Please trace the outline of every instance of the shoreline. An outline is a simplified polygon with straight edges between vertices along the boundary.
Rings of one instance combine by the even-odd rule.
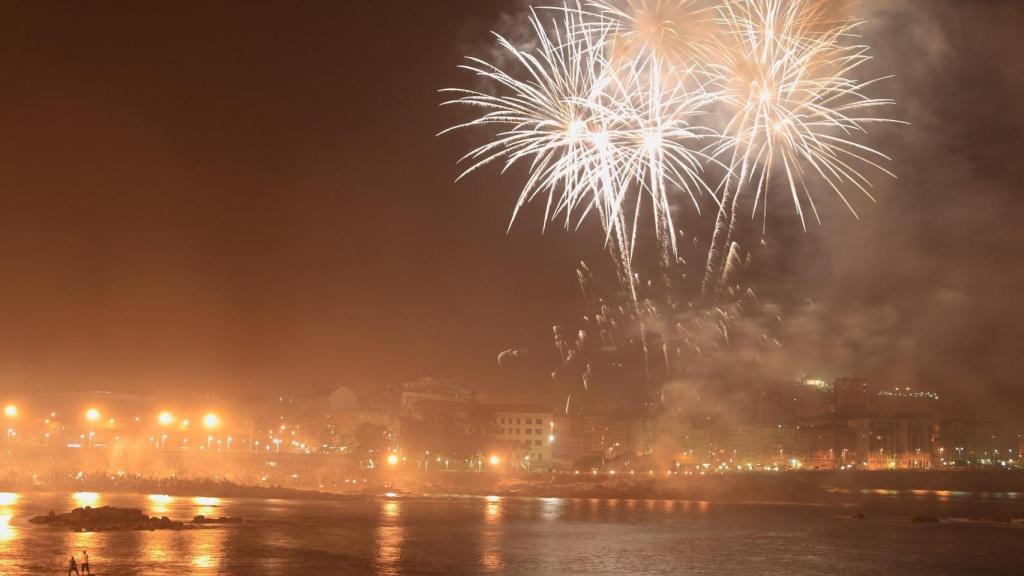
[[[136,494],[165,494],[170,496],[297,500],[302,501],[344,501],[380,497],[487,496],[539,498],[585,498],[673,500],[688,501],[812,503],[848,498],[863,494],[966,496],[1024,499],[1024,470],[991,470],[945,471],[921,471],[737,473],[710,475],[655,477],[647,475],[538,474],[515,476],[469,473],[382,474],[368,479],[359,490],[338,491],[272,486],[247,485],[216,479],[139,478],[75,481],[46,484],[2,483],[0,492],[90,492]]]

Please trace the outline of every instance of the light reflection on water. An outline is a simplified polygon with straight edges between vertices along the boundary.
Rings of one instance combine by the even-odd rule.
[[[559,498],[546,498],[541,499],[542,505],[541,515],[545,520],[550,521],[556,520],[560,517],[565,501]]]
[[[218,513],[217,508],[221,506],[223,502],[222,499],[215,497],[195,497],[191,500],[197,507],[195,510],[194,515],[201,515],[205,517],[215,517]]]
[[[376,564],[378,574],[398,574],[398,565],[401,560],[401,554],[404,541],[404,529],[401,523],[401,502],[389,499],[380,502],[380,519],[376,533]]]
[[[13,518],[13,508],[20,498],[19,494],[7,492],[0,492],[0,544],[14,540],[18,535],[17,529],[10,525]]]
[[[166,563],[173,558],[173,551],[176,547],[176,541],[178,533],[170,531],[154,531],[144,549],[144,562],[149,565]]]
[[[189,547],[187,556],[190,560],[191,566],[196,569],[189,572],[194,573],[215,573],[219,571],[224,554],[224,542],[229,530],[218,528],[195,530],[187,532]]]
[[[66,572],[68,554],[89,550],[94,570],[101,574],[162,576],[272,573],[278,576],[339,573],[395,575],[418,574],[560,574],[572,571],[591,574],[708,574],[765,573],[764,566],[790,566],[788,574],[869,573],[880,564],[896,568],[886,574],[942,573],[943,562],[958,562],[976,572],[1013,572],[1011,568],[1024,564],[1024,553],[1018,545],[1024,523],[934,524],[923,528],[909,523],[909,517],[922,513],[950,519],[989,515],[1024,519],[1024,501],[1012,498],[966,499],[935,493],[930,496],[865,494],[853,504],[866,513],[867,520],[849,521],[851,508],[729,504],[698,501],[577,499],[496,497],[444,499],[367,499],[339,502],[308,502],[197,498],[160,495],[0,493],[0,573],[4,575],[49,575]],[[180,531],[73,533],[29,524],[27,518],[53,510],[63,512],[83,501],[142,510],[184,521],[197,514],[245,517],[243,524]],[[923,529],[936,545],[924,551],[920,546]],[[799,568],[791,568],[796,549],[800,556]],[[1003,554],[985,553],[998,548]]]
[[[149,494],[147,498],[149,505],[148,511],[150,515],[162,516],[167,514],[170,510],[173,504],[175,499],[171,496],[163,494]]]
[[[75,508],[88,506],[93,507],[97,507],[101,501],[101,494],[94,492],[76,492],[71,495],[71,498]]]
[[[65,532],[66,535],[65,539],[67,549],[75,551],[88,550],[92,550],[97,548],[100,540],[106,538],[105,533],[89,532]]]
[[[0,510],[0,543],[2,543],[10,541],[17,537],[18,533],[17,529],[10,525],[13,515],[2,510]]]
[[[481,529],[480,536],[480,564],[486,573],[496,573],[503,570],[502,546],[503,536],[502,521],[504,513],[504,503],[500,497],[488,495],[485,499],[484,514],[484,525]]]

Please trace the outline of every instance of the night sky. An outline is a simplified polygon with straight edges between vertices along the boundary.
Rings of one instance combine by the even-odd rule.
[[[0,324],[0,381],[156,391],[169,386],[232,393],[312,390],[344,384],[361,391],[422,375],[452,376],[492,394],[545,389],[544,378],[503,375],[494,358],[507,347],[529,347],[539,357],[549,354],[551,324],[572,322],[581,312],[575,277],[575,262],[602,260],[598,230],[540,232],[540,212],[530,211],[505,234],[520,178],[487,170],[456,184],[457,161],[483,134],[434,135],[466,115],[440,106],[439,89],[473,82],[455,67],[466,53],[488,56],[489,30],[515,31],[519,3],[445,0],[441,2],[231,3],[200,4],[6,3],[0,10]],[[865,2],[865,38],[876,58],[869,72],[896,75],[882,90],[900,101],[891,113],[911,126],[883,128],[871,141],[891,155],[898,182],[877,176],[877,205],[857,197],[859,222],[829,198],[823,225],[803,233],[788,214],[769,220],[764,247],[756,250],[750,284],[788,305],[783,354],[765,370],[777,376],[862,374],[880,385],[912,385],[1010,413],[1024,406],[1020,361],[1024,343],[1023,195],[1024,4],[1014,1],[879,1]]]

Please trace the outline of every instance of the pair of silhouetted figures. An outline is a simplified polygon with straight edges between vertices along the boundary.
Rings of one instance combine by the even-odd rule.
[[[80,576],[84,574],[91,574],[88,552],[84,550],[82,550],[83,558],[81,565],[78,564],[73,554],[69,559],[68,572],[68,576],[70,576],[72,572]]]

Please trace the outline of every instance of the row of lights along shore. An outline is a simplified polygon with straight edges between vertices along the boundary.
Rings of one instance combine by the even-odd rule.
[[[208,412],[203,416],[202,421],[203,426],[208,429],[213,429],[220,426],[221,421],[219,416],[213,412]],[[163,426],[170,426],[178,423],[178,419],[171,411],[162,411],[157,416],[158,423]],[[103,417],[101,412],[96,408],[89,408],[84,413],[85,420],[91,423],[99,422]],[[13,404],[7,404],[4,409],[4,414],[7,418],[12,419],[18,418],[20,414],[19,408]],[[190,423],[188,419],[180,420],[182,426],[187,427]],[[51,413],[49,417],[56,417],[55,413]]]

